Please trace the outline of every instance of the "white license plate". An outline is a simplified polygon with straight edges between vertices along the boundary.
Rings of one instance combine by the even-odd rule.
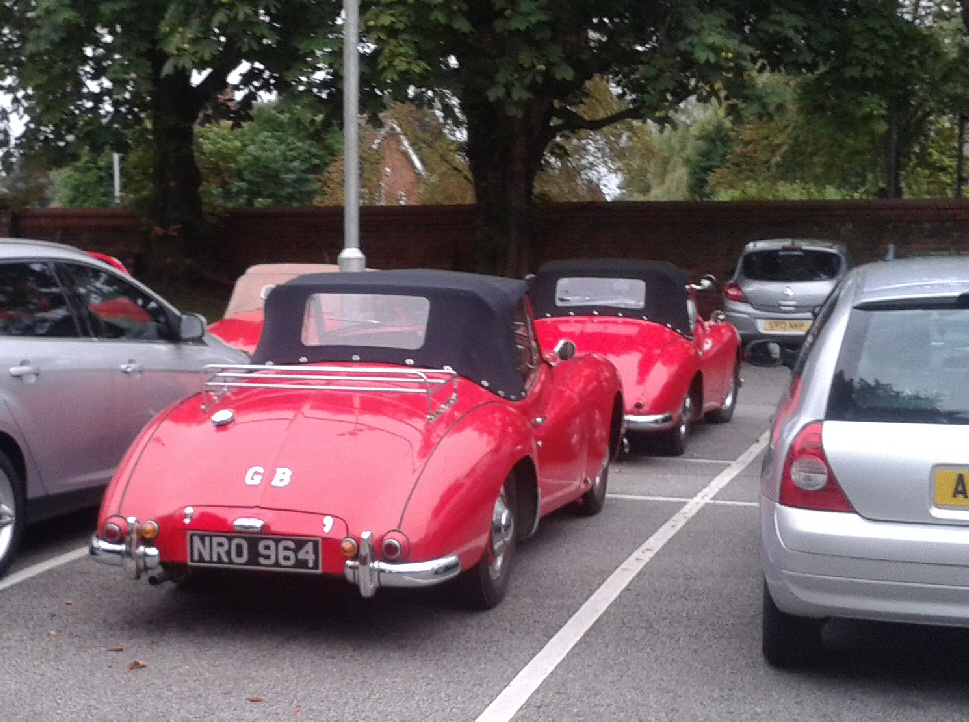
[[[762,331],[774,333],[797,334],[805,334],[809,329],[812,322],[808,320],[776,319],[770,319],[762,321]]]
[[[320,573],[322,569],[321,542],[320,538],[216,534],[196,532],[188,532],[188,564],[195,566],[207,566]]]

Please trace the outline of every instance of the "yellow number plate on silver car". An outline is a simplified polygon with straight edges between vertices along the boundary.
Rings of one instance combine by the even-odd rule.
[[[772,319],[763,321],[763,331],[767,332],[784,333],[806,333],[809,329],[811,325],[811,320]]]
[[[960,508],[969,508],[969,468],[940,468],[935,470],[935,505],[939,507]]]

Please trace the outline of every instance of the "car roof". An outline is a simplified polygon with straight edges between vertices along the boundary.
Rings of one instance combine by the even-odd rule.
[[[867,263],[854,270],[854,290],[853,304],[865,301],[923,298],[944,298],[969,293],[969,256],[934,256],[930,257],[913,257]]]
[[[460,375],[506,398],[517,399],[524,395],[524,381],[519,370],[515,334],[515,310],[528,288],[523,280],[431,269],[405,269],[378,272],[321,273],[302,276],[275,287],[266,298],[264,329],[253,357],[255,363],[283,364],[354,361],[436,368],[450,367]],[[301,341],[304,312],[308,298],[317,293],[402,295],[427,298],[430,305],[424,344],[417,349],[364,346],[306,346]]]
[[[666,325],[684,335],[691,333],[687,304],[689,276],[685,271],[668,262],[637,259],[599,258],[552,261],[543,265],[531,281],[529,295],[537,317],[542,318],[581,315],[607,315],[637,318]],[[556,287],[559,279],[573,277],[618,278],[641,280],[645,282],[644,308],[635,310],[599,305],[562,307],[556,304]]]
[[[67,245],[59,243],[39,240],[16,238],[0,238],[0,258],[20,258],[26,256],[34,256],[41,255],[48,257],[83,260],[89,261],[93,258],[83,250]]]
[[[751,241],[744,246],[743,253],[756,251],[784,249],[794,246],[810,250],[826,250],[835,251],[843,254],[847,252],[845,246],[837,242],[810,238],[776,238]]]

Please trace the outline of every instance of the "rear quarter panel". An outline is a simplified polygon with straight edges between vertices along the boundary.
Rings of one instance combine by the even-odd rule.
[[[522,459],[535,460],[536,451],[532,430],[527,420],[504,401],[496,400],[483,403],[469,410],[454,421],[431,454],[404,509],[400,527],[411,543],[411,560],[431,559],[455,553],[460,556],[463,568],[468,568],[480,559],[488,537],[494,504],[509,472]]]

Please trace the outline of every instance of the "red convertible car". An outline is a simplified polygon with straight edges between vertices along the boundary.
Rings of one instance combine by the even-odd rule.
[[[252,354],[257,346],[263,325],[263,306],[268,294],[275,286],[305,274],[329,272],[339,272],[339,267],[335,264],[309,263],[271,263],[252,265],[237,279],[222,319],[209,325],[208,331],[233,347]]]
[[[265,327],[251,365],[215,366],[202,392],[166,409],[145,428],[124,459],[105,494],[90,552],[98,561],[125,567],[135,579],[146,572],[150,581],[176,580],[210,567],[343,576],[369,598],[380,587],[423,587],[453,580],[473,607],[490,608],[505,596],[517,543],[535,532],[541,516],[570,504],[581,513],[596,514],[604,503],[609,465],[622,444],[623,408],[619,375],[609,362],[593,354],[563,359],[538,344],[523,281],[443,271],[401,271],[307,275],[273,288],[265,303]]]
[[[710,276],[694,287],[685,272],[670,263],[629,259],[588,259],[549,262],[532,278],[530,294],[536,318],[536,329],[542,346],[572,340],[578,352],[601,354],[618,368],[624,388],[626,432],[632,434],[651,435],[663,452],[673,455],[684,454],[690,424],[703,418],[716,422],[728,422],[734,413],[740,381],[740,347],[738,333],[720,311],[715,311],[708,322],[697,317],[695,290],[713,285]]]

